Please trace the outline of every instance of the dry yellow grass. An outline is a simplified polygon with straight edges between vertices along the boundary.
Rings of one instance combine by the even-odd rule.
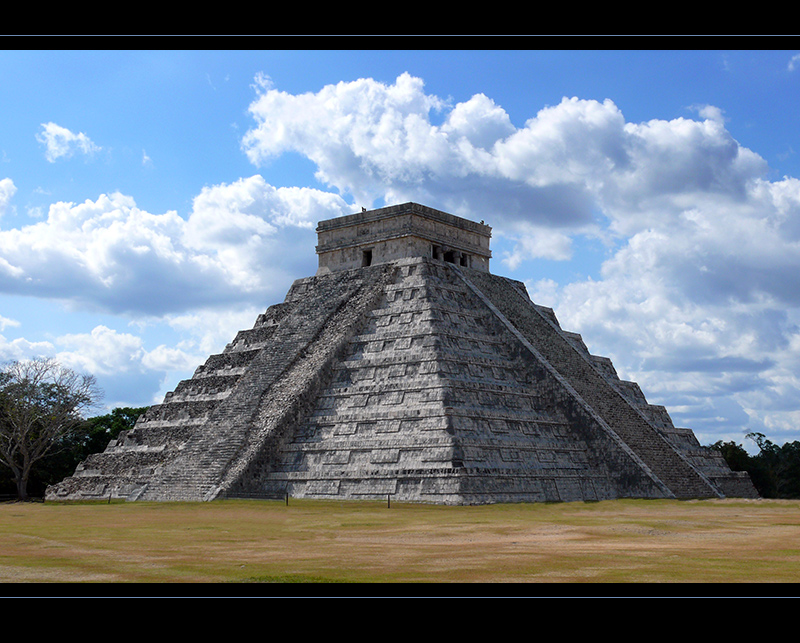
[[[263,583],[267,582],[394,583],[791,583],[800,582],[800,501],[742,500],[684,501],[631,500],[581,503],[448,507],[375,502],[269,501],[221,501],[210,503],[119,503],[105,504],[13,503],[0,505],[0,583]]]

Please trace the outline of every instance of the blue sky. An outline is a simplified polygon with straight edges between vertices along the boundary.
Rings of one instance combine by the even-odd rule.
[[[0,51],[0,360],[52,355],[71,367],[97,375],[108,406],[153,404],[272,304],[282,300],[293,279],[314,274],[316,221],[409,200],[486,222],[494,228],[492,271],[524,281],[534,301],[553,307],[564,329],[580,332],[592,353],[611,357],[621,376],[638,382],[651,403],[665,404],[677,425],[693,428],[703,444],[729,439],[750,447],[744,433],[758,430],[777,443],[800,439],[800,115],[800,50],[177,50],[24,50]],[[270,39],[233,39],[234,46],[269,46]]]

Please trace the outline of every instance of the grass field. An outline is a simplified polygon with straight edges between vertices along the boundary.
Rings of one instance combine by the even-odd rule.
[[[371,502],[329,502],[292,499],[288,504],[275,501],[218,501],[210,503],[8,503],[0,505],[0,583],[237,583],[405,583],[797,583],[800,579],[800,501],[758,500],[663,501],[624,500],[587,503],[523,504],[453,507]],[[337,592],[337,587],[316,588],[324,593]]]

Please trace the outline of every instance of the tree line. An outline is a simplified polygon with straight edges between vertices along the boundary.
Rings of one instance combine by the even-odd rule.
[[[800,498],[800,441],[786,442],[782,447],[773,443],[760,433],[748,433],[745,437],[755,442],[759,449],[758,454],[750,455],[740,443],[719,441],[710,446],[721,452],[723,457],[733,471],[747,471],[760,496],[764,498],[776,498],[793,499]]]

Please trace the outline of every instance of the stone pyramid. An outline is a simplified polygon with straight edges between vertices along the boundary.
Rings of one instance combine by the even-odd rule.
[[[489,273],[490,227],[409,202],[319,223],[319,270],[315,276],[295,281],[283,303],[269,307],[250,330],[241,331],[222,353],[212,356],[160,403],[150,408],[132,429],[78,466],[74,475],[47,490],[47,499],[121,498],[156,501],[205,501],[220,498],[274,498],[381,499],[448,504],[598,500],[626,497],[679,498],[758,497],[747,474],[732,472],[717,451],[700,445],[690,429],[675,428],[665,408],[649,404],[636,384],[620,380],[609,359],[591,355],[578,334],[562,330],[552,310],[532,303],[522,283]]]

